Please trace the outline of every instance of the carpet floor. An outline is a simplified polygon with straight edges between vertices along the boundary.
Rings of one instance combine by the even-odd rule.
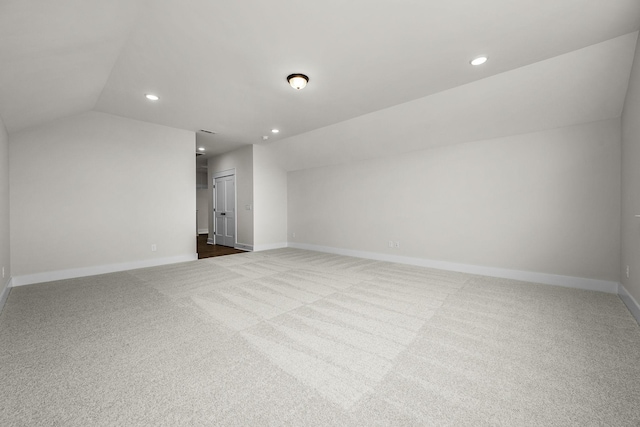
[[[0,426],[556,426],[640,426],[640,327],[616,295],[547,286],[292,249],[283,249],[212,258],[186,263],[13,288],[0,318]]]

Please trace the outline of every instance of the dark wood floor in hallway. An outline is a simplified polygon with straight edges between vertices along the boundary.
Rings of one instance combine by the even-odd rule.
[[[198,259],[221,256],[243,253],[244,251],[233,248],[220,245],[211,245],[207,244],[208,234],[200,234],[197,238],[197,247]]]

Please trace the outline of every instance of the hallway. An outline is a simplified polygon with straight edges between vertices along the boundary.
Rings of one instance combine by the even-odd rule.
[[[211,245],[207,244],[208,234],[201,234],[197,236],[197,247],[198,259],[229,255],[241,253],[246,252],[234,248],[218,245]]]

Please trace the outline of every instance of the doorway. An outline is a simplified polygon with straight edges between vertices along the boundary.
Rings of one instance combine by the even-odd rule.
[[[214,193],[214,228],[215,244],[228,247],[235,247],[236,239],[236,204],[235,175],[228,175],[215,178],[213,189]]]
[[[198,259],[210,258],[213,257],[245,253],[245,251],[229,247],[219,245],[211,244],[207,242],[208,234],[202,234],[197,237],[197,249]]]
[[[197,159],[196,182],[196,221],[197,237],[196,248],[199,259],[235,254],[244,253],[245,251],[234,248],[236,239],[235,200],[235,169],[214,173],[211,183],[208,178],[208,161],[204,159]],[[216,204],[224,208],[225,215],[219,216],[233,218],[233,233],[231,233],[231,223],[227,221],[222,221],[222,227],[227,227],[223,234],[226,238],[222,237],[218,239],[218,244],[216,244],[215,230],[218,222],[214,216]],[[217,184],[221,191],[222,200],[217,204],[216,188],[212,188],[219,178],[223,179]],[[228,178],[233,178],[233,182],[230,183]],[[220,244],[225,242],[225,246]]]

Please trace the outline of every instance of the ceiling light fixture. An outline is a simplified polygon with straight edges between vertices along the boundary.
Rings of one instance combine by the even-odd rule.
[[[145,96],[148,100],[155,101],[159,100],[159,97],[156,95],[150,94],[146,94]]]
[[[277,129],[272,129],[271,132],[275,134],[279,133],[279,130]]]
[[[470,61],[470,64],[476,66],[484,64],[488,59],[488,57],[486,56],[480,56]]]
[[[198,150],[201,151],[205,151],[205,148],[203,147],[199,147]]]
[[[291,86],[295,89],[299,90],[304,88],[307,84],[309,80],[309,79],[306,75],[298,73],[288,75],[287,80]]]

